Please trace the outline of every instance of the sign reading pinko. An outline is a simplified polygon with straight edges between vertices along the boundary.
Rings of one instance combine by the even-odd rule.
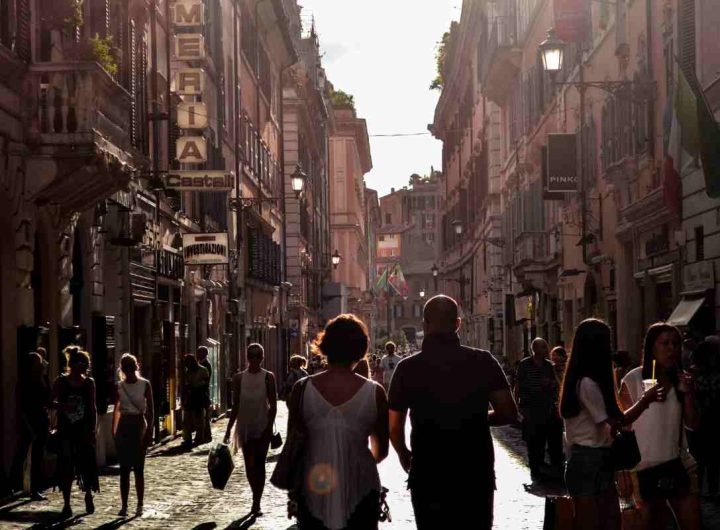
[[[548,134],[547,157],[547,179],[545,192],[554,193],[570,193],[578,191],[577,156],[577,138],[575,133]]]
[[[164,182],[167,189],[172,189],[180,191],[223,192],[227,192],[233,189],[235,182],[234,173],[222,171],[205,171],[198,170],[194,171],[172,171],[165,176]]]
[[[579,42],[586,36],[589,29],[588,25],[589,19],[589,7],[590,2],[587,0],[554,0],[554,29],[558,38],[569,43]]]
[[[183,234],[183,255],[185,265],[205,265],[228,264],[228,233],[206,233],[204,234]]]

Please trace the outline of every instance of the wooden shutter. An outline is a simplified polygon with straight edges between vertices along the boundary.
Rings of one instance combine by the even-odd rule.
[[[30,62],[31,58],[31,13],[30,0],[17,0],[16,4],[17,14],[17,29],[16,52],[19,58],[26,62]]]
[[[97,35],[102,38],[103,38],[109,35],[110,22],[110,11],[109,0],[93,0],[90,4],[90,28],[91,36]]]
[[[138,58],[136,36],[136,31],[134,21],[129,21],[129,30],[128,34],[129,42],[129,91],[131,95],[130,112],[130,132],[131,142],[134,147],[138,147],[138,120],[137,97],[138,75]]]
[[[696,35],[695,12],[695,0],[681,0],[678,11],[678,33],[679,41],[678,46],[680,66],[688,73],[694,73],[696,66]],[[695,76],[687,76],[692,78]]]

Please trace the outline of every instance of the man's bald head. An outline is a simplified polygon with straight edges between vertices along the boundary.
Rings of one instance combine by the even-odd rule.
[[[423,313],[425,329],[426,334],[448,332],[456,332],[460,324],[458,316],[458,306],[455,300],[448,296],[444,295],[438,295],[433,297],[425,304]]]

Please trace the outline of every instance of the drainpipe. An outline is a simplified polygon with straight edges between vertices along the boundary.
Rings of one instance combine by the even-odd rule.
[[[234,104],[233,128],[235,168],[235,197],[236,201],[235,218],[235,246],[236,252],[235,277],[231,277],[231,300],[238,300],[238,304],[235,308],[233,319],[233,330],[231,344],[230,368],[233,373],[240,367],[240,347],[242,339],[240,325],[239,298],[242,293],[242,289],[238,287],[238,283],[242,277],[241,270],[241,264],[243,260],[242,249],[242,210],[240,202],[241,192],[242,166],[239,144],[240,133],[241,99],[241,89],[239,81],[239,72],[238,63],[240,56],[238,30],[238,0],[233,2],[233,54]]]
[[[653,80],[654,76],[654,72],[652,60],[652,45],[653,37],[652,14],[652,0],[646,0],[646,32],[647,36],[646,41],[647,71],[648,80]],[[655,156],[655,99],[653,96],[648,102],[647,114],[648,144],[648,153],[653,160]]]

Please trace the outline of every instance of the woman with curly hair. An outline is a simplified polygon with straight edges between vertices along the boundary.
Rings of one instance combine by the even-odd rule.
[[[71,517],[70,495],[73,480],[77,479],[81,489],[85,494],[86,513],[91,514],[95,511],[92,493],[99,491],[98,472],[96,460],[96,436],[97,416],[95,382],[88,374],[90,363],[90,354],[76,346],[69,346],[64,351],[67,361],[66,373],[59,376],[54,383],[52,405],[57,411],[57,431],[60,442],[60,452],[58,456],[58,476],[64,500],[63,517]]]
[[[330,321],[314,343],[313,348],[327,359],[328,369],[297,384],[290,395],[288,432],[299,424],[303,426],[306,436],[303,480],[301,490],[293,493],[298,505],[298,528],[315,530],[353,528],[366,530],[377,529],[381,492],[381,488],[377,465],[388,455],[389,443],[387,398],[382,386],[354,372],[357,365],[366,355],[369,341],[366,326],[353,314],[343,314]]]

